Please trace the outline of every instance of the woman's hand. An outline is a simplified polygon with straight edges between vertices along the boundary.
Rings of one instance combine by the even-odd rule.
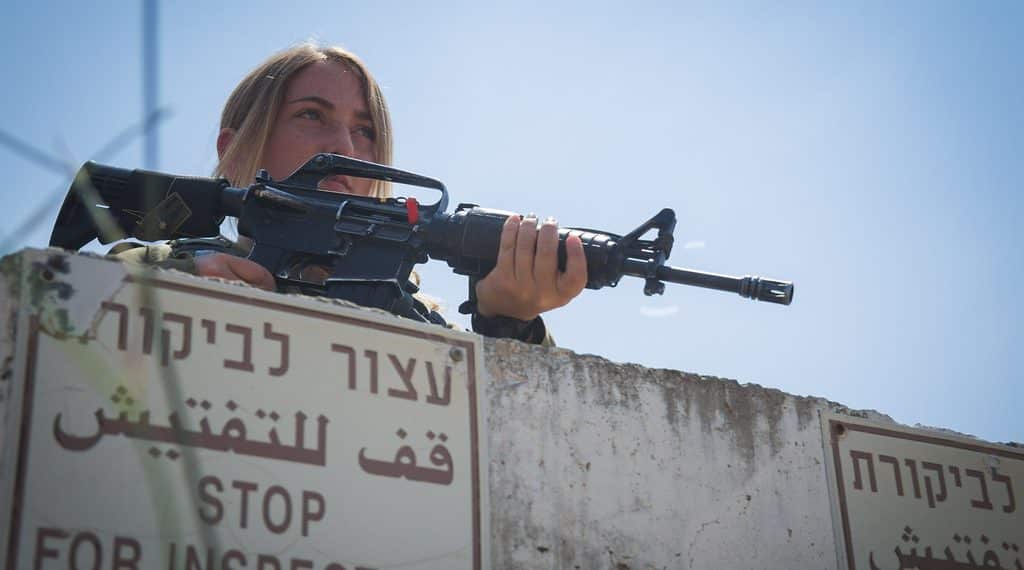
[[[235,281],[241,281],[253,286],[270,291],[276,290],[276,283],[274,278],[267,269],[251,260],[223,253],[213,253],[197,256],[195,262],[198,275],[206,277],[215,277]]]
[[[554,219],[549,218],[537,230],[537,218],[510,216],[504,225],[500,240],[500,246],[495,268],[476,285],[477,311],[483,317],[505,316],[529,322],[541,313],[565,305],[580,293],[586,284],[587,272],[582,243],[578,236],[570,235],[566,241],[566,271],[560,272],[557,267],[558,227]]]

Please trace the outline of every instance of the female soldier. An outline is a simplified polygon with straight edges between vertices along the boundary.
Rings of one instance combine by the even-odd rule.
[[[266,169],[273,179],[284,179],[316,153],[333,153],[389,165],[392,158],[392,135],[388,111],[380,87],[358,57],[342,49],[303,44],[273,55],[244,78],[228,99],[223,111],[217,145],[219,163],[214,175],[226,177],[234,187],[244,187],[252,183],[259,168]],[[539,343],[547,337],[539,314],[566,304],[581,292],[586,282],[586,264],[581,241],[574,235],[567,240],[567,261],[564,273],[557,269],[557,225],[552,218],[540,225],[533,215],[525,217],[510,216],[502,231],[496,268],[476,284],[477,303],[473,315],[473,329],[484,334]],[[236,280],[274,291],[275,280],[265,268],[247,259],[224,253],[212,253],[188,259],[189,269],[200,275]],[[383,197],[390,196],[390,183],[338,175],[321,182],[322,190]],[[325,277],[322,267],[301,274],[306,280]],[[155,261],[153,252],[131,252]],[[243,235],[238,244],[243,252],[249,244]]]

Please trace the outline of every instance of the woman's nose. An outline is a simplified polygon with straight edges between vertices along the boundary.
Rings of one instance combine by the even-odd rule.
[[[333,148],[328,149],[327,152],[352,157],[355,151],[352,136],[348,129],[343,127],[339,129],[332,138],[329,145]]]

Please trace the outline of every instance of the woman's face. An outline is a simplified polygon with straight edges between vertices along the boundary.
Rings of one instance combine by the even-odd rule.
[[[284,179],[317,153],[332,153],[375,162],[374,143],[376,136],[359,75],[348,67],[336,62],[319,62],[307,66],[292,78],[273,124],[264,152],[262,167],[276,180]],[[373,180],[336,175],[321,182],[320,189],[369,196]]]

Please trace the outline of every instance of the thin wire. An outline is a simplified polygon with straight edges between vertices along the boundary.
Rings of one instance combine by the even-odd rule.
[[[0,129],[0,143],[7,147],[24,158],[44,168],[61,174],[65,174],[65,162],[52,156],[45,152],[40,150],[8,133]]]
[[[46,194],[43,202],[25,217],[16,227],[0,240],[0,256],[8,253],[25,242],[25,236],[37,228],[39,223],[59,206],[76,172],[74,165],[49,155],[0,131],[0,142],[24,156],[32,155],[33,160],[68,177],[66,182]],[[142,123],[130,126],[119,133],[93,155],[94,160],[103,161],[119,152],[138,137],[145,135],[163,121],[171,117],[173,113],[169,106],[153,111]]]

